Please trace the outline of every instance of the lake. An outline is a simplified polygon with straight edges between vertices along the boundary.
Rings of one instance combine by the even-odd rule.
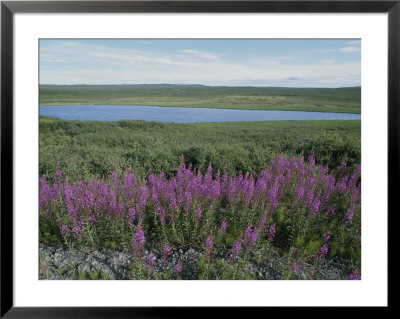
[[[361,120],[361,114],[294,111],[252,110],[201,108],[167,107],[150,106],[128,105],[74,105],[72,106],[40,106],[40,115],[51,116],[67,120],[87,120],[110,121],[127,120],[131,119],[140,120],[165,122],[186,123],[213,122],[261,121],[301,120]]]

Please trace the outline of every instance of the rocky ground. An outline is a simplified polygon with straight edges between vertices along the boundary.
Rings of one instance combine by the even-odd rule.
[[[39,280],[60,280],[93,279],[126,280],[133,279],[130,266],[134,261],[133,255],[125,252],[115,251],[87,251],[80,249],[70,249],[60,245],[48,247],[40,246],[40,255]],[[176,263],[180,262],[183,266],[180,278],[186,280],[198,279],[198,261],[204,251],[195,247],[174,249],[165,263],[162,259],[161,251],[151,251],[156,257],[153,269],[154,278],[158,278],[157,274],[163,273],[167,270],[174,272]],[[339,280],[346,280],[353,269],[348,261],[336,259],[330,260],[321,260],[318,269],[306,263],[301,264],[298,271],[291,273],[291,279]],[[277,251],[272,250],[263,262],[258,264],[254,257],[245,265],[243,272],[250,275],[252,279],[275,280],[285,279],[285,271],[286,259],[280,257]],[[213,258],[227,260],[230,252],[214,251]],[[145,258],[151,252],[145,250]]]

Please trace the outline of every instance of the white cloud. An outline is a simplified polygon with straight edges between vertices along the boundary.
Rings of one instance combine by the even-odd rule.
[[[195,50],[187,49],[183,50],[181,50],[178,52],[185,54],[191,55],[200,58],[209,59],[213,60],[218,59],[217,55],[207,52],[203,52]]]
[[[279,57],[275,57],[272,59],[279,60],[294,60],[295,58],[291,56],[277,56]]]
[[[360,48],[358,47],[343,47],[345,48],[340,48],[338,51],[342,53],[350,53],[359,52],[360,50]]]
[[[336,61],[333,59],[325,59],[320,61],[322,62],[320,63],[331,64],[329,63],[333,63]]]
[[[180,50],[179,52],[187,54],[197,54],[198,52],[198,51],[187,49],[185,50]]]

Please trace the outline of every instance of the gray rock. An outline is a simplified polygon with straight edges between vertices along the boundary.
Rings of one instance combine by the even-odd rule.
[[[86,258],[86,257],[85,253],[81,251],[78,251],[74,253],[71,257],[71,259],[75,262],[73,263],[79,264],[83,262]]]
[[[99,251],[94,251],[93,254],[94,257],[101,260],[106,260],[107,256],[107,255]]]
[[[136,260],[130,253],[114,251],[107,252],[101,251],[88,252],[77,249],[72,250],[58,246],[52,247],[39,247],[40,255],[39,280],[68,279],[77,279],[78,272],[84,271],[89,273],[95,270],[100,271],[100,277],[105,273],[110,280],[132,279],[129,265]],[[169,271],[175,273],[175,268],[177,261],[183,264],[183,270],[180,276],[184,280],[198,279],[198,260],[204,253],[203,247],[192,247],[173,249],[171,254],[164,263],[162,256],[162,252],[154,249],[150,250],[145,250],[144,259],[147,263],[147,256],[151,252],[155,255],[156,259],[152,269],[152,279],[166,279],[165,273]],[[290,261],[280,255],[279,251],[271,247],[264,255],[252,256],[242,271],[242,276],[249,275],[254,279],[269,280],[279,280],[284,279],[284,274]],[[290,279],[344,280],[352,270],[352,263],[337,258],[332,260],[322,260],[316,271],[313,266],[303,263],[297,273],[291,273]],[[231,251],[213,249],[212,262],[216,263],[219,259],[228,260]],[[59,269],[63,272],[61,277],[58,273]]]
[[[90,264],[86,263],[88,262],[85,262],[81,263],[79,266],[78,264],[78,268],[77,268],[79,272],[80,272],[84,271],[88,273],[89,272],[91,272],[91,268]]]
[[[63,258],[63,254],[60,252],[56,252],[53,256],[53,261],[54,265],[58,266],[61,261]]]
[[[64,260],[60,262],[58,266],[58,267],[63,270],[62,271],[66,272],[70,270],[71,268],[71,264],[69,260]]]

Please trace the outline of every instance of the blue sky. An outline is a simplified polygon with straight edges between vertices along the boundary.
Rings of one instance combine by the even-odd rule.
[[[160,83],[181,84],[200,84],[214,86],[270,86],[293,87],[341,87],[361,85],[361,41],[357,39],[336,39],[332,40],[306,39],[287,40],[271,39],[236,39],[232,40],[214,39],[210,40],[162,39],[111,40],[40,39],[40,84],[156,84]]]

